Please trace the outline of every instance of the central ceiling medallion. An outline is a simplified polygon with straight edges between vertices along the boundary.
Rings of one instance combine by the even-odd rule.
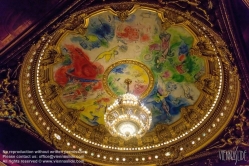
[[[136,96],[130,93],[129,92],[129,86],[132,82],[132,80],[130,79],[125,79],[125,83],[127,84],[127,93],[126,93],[122,95],[117,99],[115,101],[112,105],[108,107],[104,116],[105,124],[107,128],[113,136],[119,136],[124,139],[127,140],[133,137],[141,138],[145,133],[149,130],[152,118],[151,112],[144,106]]]
[[[120,60],[110,65],[105,71],[103,75],[103,80],[102,80],[104,88],[107,93],[114,98],[116,98],[121,95],[125,93],[127,88],[124,83],[125,79],[129,78],[134,81],[129,85],[130,92],[136,96],[138,96],[141,98],[145,98],[152,90],[154,86],[154,77],[149,67],[148,67],[144,64],[138,61],[130,59],[126,59],[124,60]]]

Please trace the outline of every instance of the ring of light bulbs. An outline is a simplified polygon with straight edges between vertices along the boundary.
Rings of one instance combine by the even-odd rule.
[[[218,63],[219,70],[220,74],[219,73],[220,80],[217,91],[217,94],[211,107],[204,117],[194,126],[188,131],[187,131],[179,136],[168,141],[163,142],[156,145],[143,147],[133,148],[115,147],[94,142],[85,138],[84,137],[74,133],[68,128],[61,123],[52,112],[47,105],[44,99],[43,98],[40,86],[39,77],[40,76],[39,71],[41,60],[44,54],[45,50],[48,46],[49,42],[50,44],[51,36],[50,39],[48,39],[46,44],[42,50],[37,64],[37,76],[36,74],[37,80],[36,78],[37,84],[37,88],[39,95],[41,101],[49,114],[59,126],[61,126],[66,132],[71,133],[77,138],[87,143],[89,143],[93,145],[105,148],[119,150],[127,150],[127,151],[131,150],[135,151],[138,150],[158,148],[158,147],[172,143],[186,136],[191,133],[203,123],[214,109],[220,96],[221,92],[222,83],[223,79],[223,75],[221,62],[219,57],[216,56]],[[43,41],[46,40],[43,36]],[[207,38],[206,34],[204,37]],[[205,30],[205,27],[202,28]],[[215,51],[216,51],[215,47],[214,50]],[[214,45],[211,46],[214,47]]]

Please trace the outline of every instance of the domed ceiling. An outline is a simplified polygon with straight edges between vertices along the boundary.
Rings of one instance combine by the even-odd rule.
[[[204,24],[190,16],[169,8],[160,8],[150,5],[128,3],[125,10],[119,10],[116,4],[111,7],[102,6],[77,12],[58,25],[53,33],[44,35],[39,42],[32,47],[27,55],[23,65],[20,80],[21,85],[20,92],[24,109],[30,121],[39,134],[59,149],[64,150],[77,157],[77,152],[85,153],[83,160],[101,164],[128,165],[132,163],[137,165],[156,164],[165,164],[179,160],[196,152],[212,141],[224,128],[230,120],[238,101],[239,91],[239,83],[236,74],[236,67],[233,67],[227,58],[230,54],[221,38]],[[113,137],[105,127],[104,114],[107,106],[112,104],[118,96],[126,93],[126,85],[123,81],[128,78],[132,80],[130,87],[130,92],[139,97],[152,114],[152,123],[148,132],[141,138],[133,138],[129,140],[124,140],[119,137]]]

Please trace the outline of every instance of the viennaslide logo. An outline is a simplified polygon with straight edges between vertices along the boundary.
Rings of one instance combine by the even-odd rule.
[[[246,155],[247,151],[246,150],[242,151],[243,150],[238,150],[238,145],[235,150],[220,150],[219,153],[219,159],[223,161],[235,161],[235,165],[236,165],[238,161],[246,161]]]

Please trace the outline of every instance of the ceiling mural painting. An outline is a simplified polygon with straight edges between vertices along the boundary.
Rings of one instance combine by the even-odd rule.
[[[216,137],[226,125],[231,117],[238,101],[239,91],[239,85],[236,67],[232,66],[228,56],[230,55],[225,44],[219,36],[199,21],[182,13],[167,8],[155,9],[152,4],[145,6],[131,3],[129,10],[124,11],[114,10],[118,6],[106,8],[100,7],[95,11],[90,10],[80,11],[72,15],[66,20],[51,34],[45,34],[40,41],[31,48],[25,59],[20,78],[20,92],[24,109],[32,124],[45,140],[53,144],[59,149],[84,151],[86,160],[92,162],[110,164],[126,165],[132,162],[138,164],[169,163],[192,154],[201,149]],[[112,136],[105,127],[104,116],[107,106],[111,105],[118,96],[126,93],[127,89],[124,79],[131,79],[130,92],[139,97],[152,114],[152,123],[149,131],[141,138],[135,138],[127,140]]]
[[[80,115],[80,119],[90,125],[95,126],[99,124],[104,124],[104,114],[106,106],[113,102],[114,98],[107,93],[109,88],[116,96],[126,93],[126,85],[123,83],[126,78],[132,79],[131,89],[131,93],[141,97],[141,94],[147,91],[146,99],[144,99],[145,105],[149,107],[153,114],[153,123],[152,128],[159,123],[165,123],[169,124],[174,122],[180,118],[180,109],[185,106],[193,105],[201,94],[194,84],[205,72],[205,59],[190,51],[197,41],[196,37],[192,34],[182,25],[176,26],[172,26],[167,29],[162,29],[161,20],[157,13],[153,11],[143,10],[138,10],[130,15],[125,21],[121,21],[118,17],[109,12],[104,12],[90,17],[85,34],[76,34],[69,32],[59,41],[58,46],[64,60],[54,66],[54,81],[63,87],[63,92],[60,97],[66,107],[74,109],[83,110]],[[130,59],[134,61],[138,61],[147,66],[150,76],[139,65],[126,63],[125,61],[121,64],[114,67],[109,73],[104,73],[108,67],[124,59]],[[155,84],[154,88],[149,88],[149,84]],[[151,81],[149,77],[153,77],[155,83]],[[107,74],[108,78],[103,81]]]

